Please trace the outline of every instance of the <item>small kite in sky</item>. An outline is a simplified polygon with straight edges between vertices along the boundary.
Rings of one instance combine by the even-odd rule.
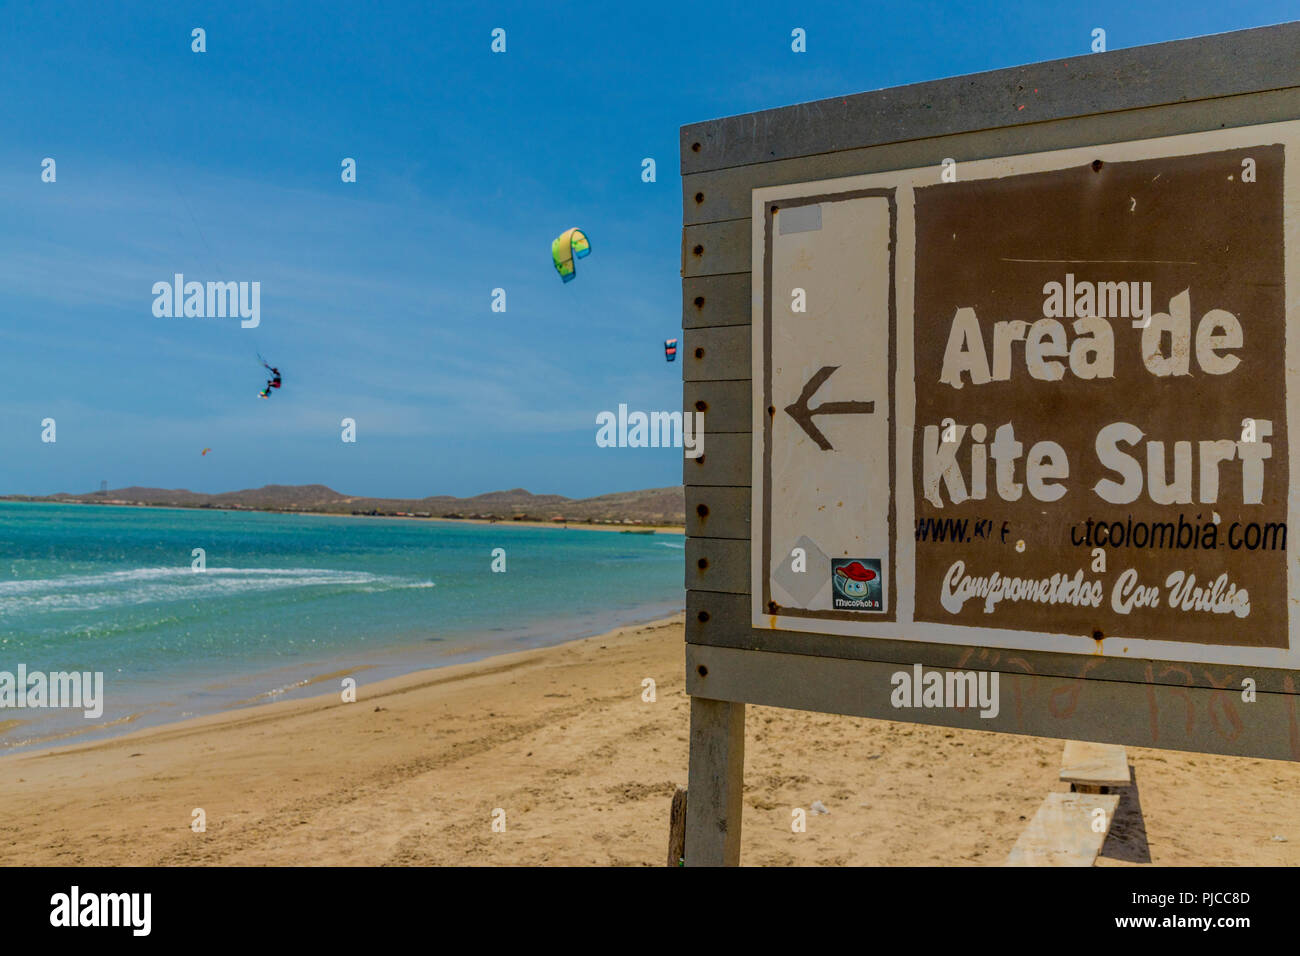
[[[562,280],[567,283],[575,277],[576,272],[575,259],[587,256],[591,252],[589,240],[580,229],[572,228],[567,230],[553,241],[552,246],[553,263]]]
[[[676,337],[671,339],[666,339],[664,346],[666,361],[671,362],[675,361],[675,357],[677,350],[677,341]]]
[[[278,369],[271,366],[258,353],[258,358],[262,362],[263,366],[271,372],[273,377],[267,381],[266,386],[258,395],[262,398],[269,398],[271,388],[280,389],[282,384],[281,374]]]
[[[204,448],[201,453],[201,457],[206,455],[212,449],[208,448]]]

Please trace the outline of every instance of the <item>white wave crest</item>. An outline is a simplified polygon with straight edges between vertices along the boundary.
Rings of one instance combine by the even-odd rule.
[[[361,571],[315,568],[210,568],[199,573],[188,567],[160,568],[156,567],[28,580],[0,582],[0,616],[22,612],[88,611],[121,606],[163,603],[180,600],[224,599],[245,594],[294,588],[321,587],[370,593],[389,590],[434,587],[435,583]]]

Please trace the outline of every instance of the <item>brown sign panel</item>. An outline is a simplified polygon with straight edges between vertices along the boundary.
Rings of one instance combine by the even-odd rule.
[[[916,190],[915,360],[917,424],[913,437],[916,562],[915,620],[1105,637],[1116,633],[1165,640],[1285,648],[1288,640],[1287,515],[1289,480],[1286,418],[1283,196],[1284,147],[1265,145],[1127,162],[1093,162],[1043,172],[933,185]]]

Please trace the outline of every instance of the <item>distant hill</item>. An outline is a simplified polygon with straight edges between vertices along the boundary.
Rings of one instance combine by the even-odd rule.
[[[549,521],[561,518],[569,522],[659,524],[680,526],[684,524],[684,492],[680,486],[610,494],[584,499],[573,499],[558,495],[535,495],[522,488],[491,492],[472,497],[434,496],[417,499],[396,499],[348,496],[320,484],[292,486],[276,485],[217,494],[202,494],[183,489],[132,487],[82,494],[62,493],[43,497],[3,496],[8,500],[101,503],[242,510],[397,515],[432,517]]]

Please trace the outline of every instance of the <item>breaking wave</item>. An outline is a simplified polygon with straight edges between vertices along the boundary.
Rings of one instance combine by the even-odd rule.
[[[382,591],[436,587],[434,582],[360,571],[313,568],[209,568],[201,573],[188,568],[162,568],[156,567],[38,579],[0,582],[0,618],[9,613],[75,610],[81,612],[121,606],[229,598],[251,593],[301,588],[319,588],[329,592],[373,593]]]

